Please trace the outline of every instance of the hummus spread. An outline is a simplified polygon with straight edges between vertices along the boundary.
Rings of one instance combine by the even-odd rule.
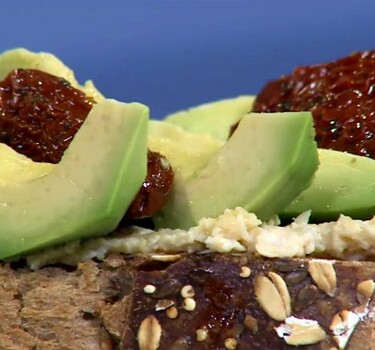
[[[130,227],[105,237],[91,239],[84,241],[74,241],[58,247],[47,249],[27,257],[27,263],[33,270],[48,264],[61,263],[72,265],[76,265],[80,262],[93,258],[104,259],[109,253],[140,254],[156,254],[164,253],[169,254],[185,252],[189,253],[198,252],[240,253],[247,251],[271,258],[279,258],[313,256],[341,259],[351,259],[362,260],[375,255],[375,217],[367,221],[358,220],[342,215],[335,221],[318,224],[309,224],[310,212],[301,213],[290,225],[280,226],[277,218],[268,222],[263,222],[254,215],[239,207],[225,210],[223,214],[216,218],[202,218],[198,225],[187,230],[171,229],[162,229],[155,231],[138,227]]]

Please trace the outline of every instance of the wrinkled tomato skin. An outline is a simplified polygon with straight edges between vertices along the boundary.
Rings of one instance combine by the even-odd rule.
[[[253,110],[260,112],[311,111],[314,118],[317,142],[319,147],[338,150],[369,157],[375,158],[375,51],[365,51],[367,52],[356,53],[333,62],[313,66],[299,67],[290,75],[268,83],[258,95]]]
[[[0,84],[0,142],[7,144],[18,152],[27,156],[36,162],[43,162],[58,163],[76,133],[86,118],[91,109],[94,102],[79,90],[72,87],[66,80],[41,71],[29,69],[15,69]]]

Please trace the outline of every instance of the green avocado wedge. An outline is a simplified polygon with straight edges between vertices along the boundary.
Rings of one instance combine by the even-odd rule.
[[[136,103],[125,104],[112,100],[106,100],[94,105],[86,120],[77,133],[62,159],[47,175],[30,181],[10,186],[4,185],[0,186],[0,259],[18,256],[31,251],[71,240],[107,234],[115,229],[142,184],[146,174],[147,162],[147,139],[149,110],[146,106]]]
[[[151,120],[149,124],[149,132],[148,143],[150,150],[157,152],[165,156],[172,165],[174,171],[179,173],[184,178],[188,178],[205,166],[210,158],[222,147],[223,143],[213,138],[207,134],[197,134],[188,132],[177,125],[170,124],[166,122],[162,121]]]
[[[281,211],[305,189],[310,185],[313,176],[318,166],[318,155],[314,135],[312,117],[310,112],[266,114],[251,113],[242,118],[237,128],[230,138],[214,156],[210,159],[205,167],[191,177],[186,179],[176,176],[174,186],[166,205],[154,219],[157,227],[186,228],[196,225],[202,217],[215,217],[222,213],[226,208],[234,208],[240,206],[254,213],[262,219],[267,219]]]
[[[369,158],[332,150],[319,149],[319,153],[320,165],[311,186],[298,196],[279,216],[283,219],[292,219],[307,210],[311,210],[311,220],[317,222],[322,222],[330,220],[335,220],[342,214],[346,215],[359,219],[369,219],[373,217],[375,213],[375,160]]]
[[[220,141],[226,141],[229,135],[230,127],[235,124],[245,115],[251,111],[255,97],[244,95],[234,98],[230,98],[204,104],[191,108],[187,110],[174,113],[165,117],[164,121],[180,126],[188,132],[202,134],[207,134]]]

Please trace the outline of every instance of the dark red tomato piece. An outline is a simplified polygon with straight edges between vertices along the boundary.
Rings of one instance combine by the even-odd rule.
[[[148,153],[147,176],[139,192],[129,208],[125,218],[131,220],[136,220],[152,216],[162,208],[167,200],[167,196],[171,189],[174,176],[174,171],[165,157],[155,152],[149,151]]]
[[[30,70],[18,69],[11,72],[0,84],[0,142],[7,144],[15,150],[29,157],[35,161],[55,163],[59,162],[63,154],[90,111],[94,102],[78,89],[72,87],[66,80],[38,70]]]
[[[375,158],[375,50],[366,52],[356,53],[333,62],[317,65],[296,68],[292,74],[270,82],[262,89],[257,98],[253,110],[259,112],[311,111],[315,120],[316,138],[319,147],[338,150]]]

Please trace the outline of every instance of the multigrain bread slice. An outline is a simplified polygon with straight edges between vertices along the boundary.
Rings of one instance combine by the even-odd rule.
[[[196,255],[155,255],[151,257],[127,257],[119,255],[112,255],[102,262],[89,261],[81,264],[75,269],[56,267],[48,267],[35,271],[3,265],[0,269],[0,349],[106,349],[263,349],[375,349],[375,336],[374,303],[372,299],[375,275],[375,263],[308,259],[262,259],[249,255],[200,254]]]
[[[5,265],[0,268],[0,349],[39,350],[61,349],[68,350],[99,349],[103,350],[116,349],[116,343],[119,343],[126,321],[128,298],[132,289],[132,277],[131,272],[137,265],[137,259],[126,260],[120,257],[116,259],[108,259],[101,263],[90,261],[80,264],[76,269],[57,267],[49,267],[34,271],[24,268],[15,269],[9,265]],[[111,265],[111,261],[116,261],[115,266]]]

